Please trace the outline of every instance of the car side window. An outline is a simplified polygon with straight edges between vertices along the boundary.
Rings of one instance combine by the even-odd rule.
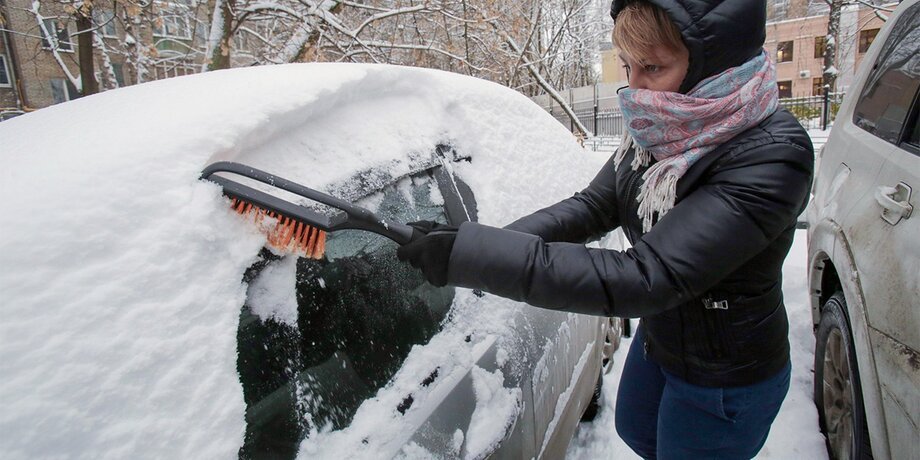
[[[397,372],[414,345],[427,343],[439,330],[453,301],[454,288],[437,288],[427,283],[419,272],[396,259],[396,244],[375,234],[359,231],[340,231],[328,235],[323,259],[269,260],[265,267],[254,267],[238,331],[238,369],[247,407],[247,431],[240,458],[294,458],[302,440],[315,431],[333,430],[347,427],[362,401],[375,395]],[[436,170],[416,174],[356,202],[381,216],[396,221],[434,220],[448,223],[444,197],[435,176]],[[271,316],[259,296],[259,286],[271,286],[270,296],[277,303],[295,304],[286,315]]]
[[[916,4],[908,9],[898,18],[881,50],[859,98],[854,111],[854,124],[884,140],[896,144],[901,140],[914,97],[920,84],[920,24],[920,4]]]

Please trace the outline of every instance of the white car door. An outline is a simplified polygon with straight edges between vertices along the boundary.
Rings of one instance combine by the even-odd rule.
[[[861,129],[883,143],[875,152],[885,152],[880,171],[872,183],[866,183],[861,205],[846,217],[844,226],[857,268],[856,274],[864,295],[870,342],[877,372],[892,458],[910,458],[914,455],[920,422],[920,317],[920,210],[913,209],[920,203],[920,146],[918,122],[918,105],[920,101],[920,2],[908,8],[897,20],[879,51],[875,66],[868,76],[853,110],[853,130]]]
[[[867,229],[877,237],[878,244],[874,246],[875,256],[867,259],[875,262],[869,267],[864,267],[863,288],[865,294],[870,336],[879,378],[892,458],[909,458],[916,453],[916,443],[920,436],[920,344],[920,209],[916,209],[920,203],[920,145],[915,134],[918,130],[915,121],[913,142],[909,149],[899,148],[893,150],[879,178],[875,193],[879,216]]]

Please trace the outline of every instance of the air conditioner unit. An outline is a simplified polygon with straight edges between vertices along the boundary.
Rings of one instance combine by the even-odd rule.
[[[799,78],[809,78],[811,74],[810,71],[811,70],[802,70],[800,71],[799,72]]]

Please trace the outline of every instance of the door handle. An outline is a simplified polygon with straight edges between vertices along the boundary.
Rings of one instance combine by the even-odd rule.
[[[907,219],[911,216],[913,208],[909,201],[911,196],[912,190],[910,186],[903,182],[899,182],[895,187],[881,186],[877,188],[875,196],[876,200],[883,208],[881,216],[884,220],[892,225],[896,225],[901,219]]]

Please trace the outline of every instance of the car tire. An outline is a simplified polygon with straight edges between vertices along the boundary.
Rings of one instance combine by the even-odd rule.
[[[603,378],[605,374],[603,369],[603,367],[599,373],[597,382],[591,399],[585,409],[582,415],[581,422],[590,422],[594,420],[599,412],[602,404],[601,402],[603,387]]]
[[[871,449],[855,350],[847,317],[846,301],[842,292],[838,291],[829,298],[822,308],[821,319],[816,332],[814,398],[818,411],[820,428],[826,439],[826,446],[831,459],[848,460],[872,459]]]
[[[602,395],[603,379],[606,374],[610,373],[613,367],[613,355],[619,347],[623,334],[625,319],[610,317],[606,330],[604,347],[602,357],[602,364],[592,398],[588,404],[581,418],[581,422],[589,422],[595,419],[600,409]]]

